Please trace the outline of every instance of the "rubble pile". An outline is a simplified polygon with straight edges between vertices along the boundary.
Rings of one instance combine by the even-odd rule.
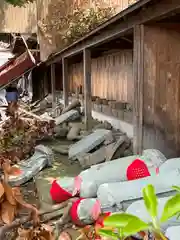
[[[27,118],[19,116],[18,118],[9,117],[9,118],[1,123],[0,128],[0,156],[9,159],[14,163],[27,158],[31,155],[33,154],[34,148],[37,140],[41,139],[46,136],[52,135],[53,131],[53,122],[51,121],[39,120],[31,118]]]

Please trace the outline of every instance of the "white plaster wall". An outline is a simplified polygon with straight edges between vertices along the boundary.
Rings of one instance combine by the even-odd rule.
[[[105,114],[94,111],[92,111],[92,116],[93,118],[98,120],[101,121],[105,121],[105,120],[109,122],[114,127],[112,128],[119,129],[124,132],[126,132],[129,138],[133,138],[133,125],[125,122],[114,117],[112,117],[105,115]]]

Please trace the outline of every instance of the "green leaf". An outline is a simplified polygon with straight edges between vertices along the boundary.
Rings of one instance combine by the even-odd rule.
[[[124,227],[123,232],[124,236],[126,236],[127,237],[137,233],[141,231],[144,231],[150,229],[150,226],[146,223],[137,217],[132,220]]]
[[[166,203],[162,214],[161,219],[160,221],[163,222],[167,221],[167,220],[176,215],[179,213],[180,213],[180,194],[176,194],[176,195],[169,199]]]
[[[124,213],[115,213],[111,215],[104,220],[104,226],[106,226],[116,228],[123,228],[132,220],[136,218],[136,217],[130,214]]]
[[[142,221],[142,220],[135,216],[130,214],[124,213],[115,213],[108,217],[104,220],[104,226],[106,226],[115,228],[122,229],[123,234],[124,236],[124,232],[126,237],[131,235],[132,233],[136,233],[143,230],[147,229],[149,226],[148,224]]]
[[[178,186],[172,186],[173,189],[179,192],[180,192],[180,187]]]
[[[118,238],[118,237],[115,233],[114,234],[112,230],[102,229],[104,228],[98,230],[98,234],[102,236],[109,237],[112,239],[113,239],[117,240]]]
[[[152,185],[147,185],[143,190],[143,196],[145,205],[147,209],[147,210],[152,218],[156,218],[157,217],[158,203],[157,198],[155,192],[154,186]]]

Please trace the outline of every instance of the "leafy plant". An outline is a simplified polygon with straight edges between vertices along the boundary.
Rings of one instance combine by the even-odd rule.
[[[130,214],[124,213],[116,213],[111,215],[104,220],[104,228],[99,229],[98,231],[100,235],[110,237],[110,239],[119,239],[124,240],[128,237],[140,232],[148,231],[153,233],[154,237],[160,240],[168,240],[164,235],[161,230],[161,224],[165,222],[172,217],[180,213],[180,188],[176,186],[173,186],[173,189],[178,190],[177,194],[169,199],[166,203],[162,214],[160,218],[158,218],[158,202],[153,185],[147,185],[142,192],[145,206],[148,212],[151,217],[151,222],[147,223],[143,221],[139,218]]]
[[[54,40],[58,48],[63,48],[68,45],[72,43],[85,35],[102,23],[107,20],[115,14],[115,9],[111,7],[100,7],[97,3],[96,5],[97,0],[95,1],[94,5],[90,6],[85,4],[75,5],[69,6],[65,0],[60,0],[54,2],[50,4],[49,9],[49,15],[45,18],[38,22],[38,26],[40,30],[49,42],[51,45]]]
[[[6,3],[7,1],[7,3],[12,5],[15,6],[21,7],[28,3],[31,3],[35,0],[5,0]]]

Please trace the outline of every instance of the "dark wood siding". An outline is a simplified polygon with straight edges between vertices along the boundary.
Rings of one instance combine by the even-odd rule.
[[[132,103],[133,99],[133,78],[132,74],[133,70],[133,50],[122,50],[114,54],[110,54],[98,58],[92,59],[92,68],[91,72],[92,76],[92,96],[96,96],[110,100],[122,101]],[[84,86],[83,85],[83,67],[82,62],[69,66],[69,71],[70,91],[75,93],[75,89],[80,85]]]
[[[176,156],[180,154],[180,78],[180,33],[173,28],[167,25],[168,26],[145,27],[144,36],[144,95],[143,103],[144,103],[143,113],[144,131],[143,142],[144,148],[156,148],[162,151],[168,156]]]

